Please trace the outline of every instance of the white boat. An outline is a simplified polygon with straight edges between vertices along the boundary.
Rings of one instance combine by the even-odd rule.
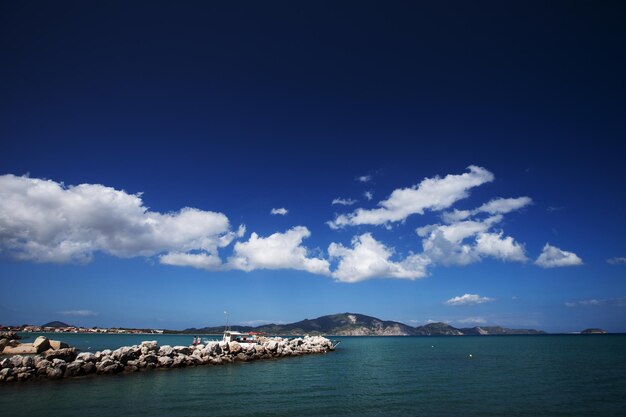
[[[244,347],[248,347],[257,344],[257,341],[254,333],[243,333],[235,331],[228,330],[224,331],[224,332],[222,341],[227,343],[232,342],[237,342]]]

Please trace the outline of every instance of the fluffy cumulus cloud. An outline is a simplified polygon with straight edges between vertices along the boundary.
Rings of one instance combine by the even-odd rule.
[[[414,279],[426,277],[426,268],[431,261],[425,256],[412,254],[401,260],[395,262],[391,260],[393,253],[391,249],[374,239],[369,232],[353,238],[351,247],[346,247],[341,244],[332,243],[327,250],[331,258],[338,259],[338,265],[332,275],[335,279],[345,282],[356,282],[374,278],[385,278]]]
[[[495,301],[495,299],[487,297],[482,297],[476,294],[470,294],[466,293],[465,295],[459,296],[454,297],[446,301],[445,304],[453,306],[482,304],[488,302]]]
[[[409,216],[415,214],[422,214],[427,210],[437,211],[446,209],[459,200],[467,197],[471,188],[493,181],[494,177],[492,173],[485,169],[477,166],[469,166],[468,172],[458,175],[450,174],[443,178],[437,177],[425,179],[413,187],[394,190],[388,199],[378,203],[379,208],[369,210],[360,208],[351,213],[337,216],[335,220],[328,223],[331,228],[339,228],[347,226],[364,225],[378,225],[405,220]]]
[[[286,208],[282,207],[283,208],[272,208],[270,214],[275,215],[280,215],[284,216],[284,215],[288,214],[288,210]]]
[[[523,262],[527,261],[524,247],[509,236],[503,236],[503,231],[493,232],[493,227],[502,220],[502,215],[495,215],[482,220],[465,220],[450,224],[437,224],[425,226],[417,229],[417,234],[422,237],[423,253],[434,263],[445,265],[466,265],[478,261],[484,257],[491,257],[505,261],[514,261]]]
[[[578,257],[575,253],[562,250],[547,243],[544,247],[542,252],[535,262],[535,264],[543,268],[561,267],[582,265],[583,263],[582,259]]]
[[[309,256],[309,251],[302,245],[302,241],[312,235],[306,227],[297,226],[283,233],[275,233],[267,237],[261,237],[253,232],[247,242],[237,242],[234,247],[233,255],[229,258],[227,268],[248,271],[259,269],[292,269],[301,270],[316,274],[329,275],[329,262],[324,259]]]
[[[236,233],[231,231],[228,218],[221,213],[190,208],[184,208],[174,213],[162,213],[151,211],[144,205],[140,194],[132,194],[99,184],[84,184],[68,187],[53,181],[4,174],[0,179],[0,245],[2,252],[17,259],[41,262],[89,262],[97,251],[120,257],[153,256],[157,254],[197,251],[216,257],[218,248],[226,246],[236,237]]]

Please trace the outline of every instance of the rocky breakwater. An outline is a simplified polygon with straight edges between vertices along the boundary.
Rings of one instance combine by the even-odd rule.
[[[67,348],[47,351],[42,355],[23,356],[15,355],[0,360],[0,383],[38,379],[56,379],[83,376],[93,374],[108,374],[127,373],[153,369],[187,367],[205,365],[218,365],[222,364],[318,353],[326,353],[334,350],[335,346],[330,340],[320,336],[290,339],[278,338],[264,338],[256,344],[246,345],[235,342],[210,342],[205,345],[187,346],[159,346],[156,341],[144,341],[139,345],[127,346],[114,350],[105,350],[94,353],[86,352],[79,353],[73,348]]]

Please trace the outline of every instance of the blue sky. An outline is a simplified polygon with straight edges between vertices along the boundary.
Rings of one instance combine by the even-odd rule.
[[[626,223],[623,219],[626,173],[624,164],[626,43],[625,8],[618,2],[511,5],[498,2],[397,5],[378,3],[241,3],[237,5],[162,2],[93,4],[33,2],[3,5],[0,14],[0,46],[4,58],[0,74],[0,280],[3,291],[0,324],[41,323],[56,319],[80,325],[177,328],[222,324],[225,309],[237,323],[289,322],[339,312],[357,312],[413,325],[442,320],[460,327],[494,324],[571,332],[591,326],[626,332]]]

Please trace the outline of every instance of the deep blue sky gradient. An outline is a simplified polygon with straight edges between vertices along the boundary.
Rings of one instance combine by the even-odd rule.
[[[497,180],[477,188],[453,207],[470,209],[496,197],[530,196],[535,204],[506,218],[502,227],[524,245],[534,260],[546,242],[576,253],[586,265],[545,270],[532,265],[487,260],[464,267],[436,267],[427,278],[415,281],[377,279],[349,285],[299,271],[212,272],[162,265],[148,258],[120,259],[101,254],[89,265],[35,264],[0,257],[0,323],[39,323],[55,319],[86,325],[179,328],[221,324],[225,308],[236,322],[260,320],[289,322],[347,310],[418,325],[430,320],[455,321],[482,316],[488,323],[568,332],[591,326],[626,332],[626,307],[610,301],[626,296],[626,265],[607,265],[607,258],[626,256],[624,209],[626,202],[626,82],[626,8],[623,2],[432,2],[428,3],[338,2],[83,2],[4,2],[0,7],[0,174],[28,175],[69,184],[94,183],[142,194],[150,209],[166,213],[186,206],[225,213],[235,227],[241,223],[262,236],[303,224],[313,233],[304,245],[325,251],[331,241],[348,244],[352,236],[369,231],[402,254],[422,249],[414,228],[439,221],[436,213],[409,217],[405,223],[391,228],[361,226],[335,231],[324,223],[349,208],[329,205],[335,197],[360,199],[359,207],[373,207],[397,188],[416,185],[425,177],[462,173],[469,164],[479,165],[493,172]],[[443,301],[466,292],[496,298],[495,302],[463,307],[445,306]],[[96,311],[97,317],[64,317],[57,312],[84,309]],[[608,300],[597,306],[566,307],[564,303],[590,299]],[[272,207],[288,207],[288,216],[269,216]],[[373,181],[362,185],[354,177],[373,174]],[[366,189],[375,192],[371,203],[362,198]]]

